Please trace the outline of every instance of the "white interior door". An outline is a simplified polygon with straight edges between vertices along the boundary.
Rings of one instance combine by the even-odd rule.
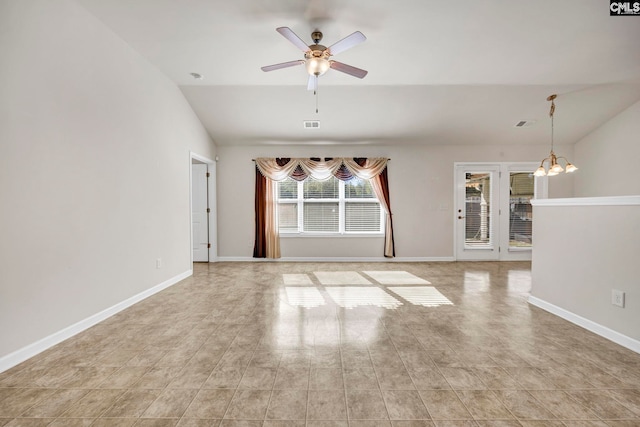
[[[207,177],[207,164],[194,163],[192,166],[192,231],[193,233],[192,240],[193,262],[209,262],[209,248],[208,200]]]
[[[532,232],[533,218],[530,200],[534,198],[547,198],[547,178],[537,178],[533,176],[538,163],[497,163],[493,164],[455,164],[456,199],[455,232],[456,260],[530,260],[533,237]]]
[[[456,227],[456,260],[499,260],[498,218],[499,200],[498,181],[500,169],[498,165],[470,165],[458,164],[456,168],[456,210],[455,214]]]

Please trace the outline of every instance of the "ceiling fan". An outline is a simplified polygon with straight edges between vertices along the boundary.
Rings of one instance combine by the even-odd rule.
[[[367,71],[328,58],[342,52],[366,40],[366,38],[361,32],[357,31],[342,39],[328,47],[319,44],[323,37],[323,33],[317,30],[310,33],[314,44],[308,45],[288,27],[280,27],[275,30],[304,52],[304,60],[298,60],[260,67],[265,72],[305,64],[307,70],[309,75],[307,90],[317,90],[318,77],[322,75],[330,68],[350,75],[362,79],[367,75]]]

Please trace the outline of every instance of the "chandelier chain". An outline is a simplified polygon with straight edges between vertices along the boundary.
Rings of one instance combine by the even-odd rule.
[[[551,101],[551,105],[549,114],[551,119],[551,151],[553,154],[554,144],[554,120],[555,104],[553,98]]]
[[[578,169],[575,165],[571,164],[564,156],[557,156],[554,152],[554,119],[555,105],[554,101],[558,95],[553,94],[546,98],[551,104],[549,114],[551,121],[551,150],[550,155],[542,160],[538,169],[534,172],[534,176],[539,177],[556,175],[561,172],[572,173]],[[566,164],[565,169],[559,164],[559,160],[563,160]],[[548,170],[544,167],[546,161],[548,164]]]

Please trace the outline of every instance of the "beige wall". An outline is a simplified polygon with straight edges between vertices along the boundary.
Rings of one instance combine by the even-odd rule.
[[[177,87],[81,7],[71,1],[17,0],[0,2],[0,175],[0,265],[0,358],[180,274],[190,271],[189,149],[209,158],[216,154],[211,140]],[[156,269],[156,258],[162,258],[163,268]]]
[[[392,159],[389,165],[389,176],[391,203],[394,216],[394,226],[397,258],[453,258],[453,232],[454,162],[508,162],[539,161],[547,152],[547,146],[396,146],[391,143],[383,146],[338,146],[334,145],[249,147],[245,146],[219,146],[219,160],[217,164],[218,182],[217,190],[219,207],[218,222],[219,255],[222,259],[252,257],[254,233],[254,165],[251,159],[258,157],[337,157],[360,156],[367,157],[386,156]],[[383,258],[383,238],[282,238],[282,257],[324,258],[333,257]],[[550,183],[550,197],[569,197],[573,190],[572,176],[559,176]],[[571,155],[571,146],[558,148]]]
[[[640,229],[637,225],[640,214],[640,206],[604,206],[587,204],[604,202],[602,196],[626,196],[637,199],[640,194],[640,182],[635,175],[634,165],[640,160],[640,145],[637,140],[640,133],[640,101],[627,109],[575,144],[575,163],[580,169],[574,174],[575,196],[593,198],[583,206],[534,206],[534,231],[535,241],[532,254],[532,301],[573,321],[639,352],[640,346],[640,286],[635,267],[640,249]],[[611,304],[611,289],[626,291],[626,307],[622,309]],[[569,199],[567,203],[576,203],[576,199]],[[615,168],[623,162],[625,167]]]
[[[597,205],[575,206],[534,206],[534,229],[535,241],[532,264],[532,296],[561,309],[636,340],[638,347],[636,351],[640,350],[640,284],[636,266],[640,252],[640,228],[636,227],[640,215],[640,198],[636,198],[636,206],[603,206]],[[626,308],[620,308],[611,304],[611,289],[623,290],[626,294]],[[568,199],[569,204],[576,199]],[[602,202],[596,198],[593,202]]]
[[[575,197],[581,197],[632,195],[640,195],[640,181],[637,177],[635,167],[640,161],[640,100],[577,143],[575,147],[575,162],[580,168],[575,174]]]

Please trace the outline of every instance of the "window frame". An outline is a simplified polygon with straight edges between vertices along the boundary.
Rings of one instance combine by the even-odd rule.
[[[379,237],[384,236],[385,228],[386,213],[382,205],[374,193],[372,198],[346,198],[345,193],[346,182],[333,177],[329,179],[336,179],[338,183],[338,198],[304,198],[304,182],[314,178],[309,177],[301,181],[296,181],[288,178],[297,184],[297,198],[280,198],[280,189],[277,181],[275,182],[276,188],[278,211],[278,229],[280,237]],[[330,231],[326,232],[318,231],[304,231],[304,203],[338,203],[338,232]],[[380,226],[378,231],[346,231],[346,205],[349,203],[370,203],[378,205],[380,213]],[[296,204],[297,208],[297,230],[293,231],[281,230],[279,220],[279,206],[282,204]]]

